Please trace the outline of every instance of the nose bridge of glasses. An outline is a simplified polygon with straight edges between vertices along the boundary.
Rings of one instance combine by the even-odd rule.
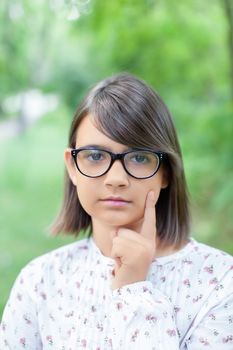
[[[122,167],[124,171],[126,171],[124,161],[125,153],[110,153],[111,155],[111,162],[109,167],[109,171],[110,170],[115,162],[115,161],[119,161],[120,162]]]

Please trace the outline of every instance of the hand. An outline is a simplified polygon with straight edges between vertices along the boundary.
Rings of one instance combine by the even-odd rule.
[[[153,191],[150,191],[147,196],[146,201],[143,221],[141,231],[137,232],[132,230],[121,228],[116,231],[112,243],[112,247],[111,256],[115,261],[114,279],[113,280],[112,289],[120,288],[125,285],[145,280],[151,263],[155,255],[156,247],[156,226],[155,203],[155,195]]]

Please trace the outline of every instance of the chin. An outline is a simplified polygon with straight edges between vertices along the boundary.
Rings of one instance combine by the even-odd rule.
[[[142,219],[134,218],[130,219],[129,217],[125,218],[120,217],[120,215],[112,217],[104,218],[103,221],[105,224],[111,226],[116,227],[120,227],[130,229],[136,229],[141,223]]]
[[[133,224],[131,223],[127,220],[107,220],[102,222],[105,223],[107,225],[114,227],[122,227],[127,228],[131,226]]]
[[[127,225],[133,221],[131,220],[130,220],[129,216],[125,215],[121,215],[120,213],[109,213],[106,215],[101,215],[98,217],[98,221],[102,222],[104,224],[112,226],[123,226]]]

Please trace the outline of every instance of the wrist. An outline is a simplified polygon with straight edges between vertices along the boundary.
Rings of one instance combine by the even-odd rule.
[[[112,282],[112,290],[118,289],[123,287],[127,285],[134,284],[140,282],[146,281],[147,277],[147,273],[143,273],[139,274],[137,272],[137,276],[130,275],[126,278],[122,279],[118,278],[115,277]]]

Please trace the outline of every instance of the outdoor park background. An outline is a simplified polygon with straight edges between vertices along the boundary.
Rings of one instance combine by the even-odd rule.
[[[74,238],[49,236],[47,228],[58,211],[63,191],[63,150],[67,143],[68,128],[78,102],[90,86],[102,78],[117,72],[126,71],[133,73],[144,79],[158,90],[168,105],[174,117],[181,143],[188,183],[192,201],[193,225],[193,237],[233,254],[233,200],[233,23],[233,0],[227,0],[115,0],[111,1],[95,0],[11,0],[2,0],[0,7],[0,203],[0,317],[14,280],[22,267],[33,258],[63,244],[71,242]]]

